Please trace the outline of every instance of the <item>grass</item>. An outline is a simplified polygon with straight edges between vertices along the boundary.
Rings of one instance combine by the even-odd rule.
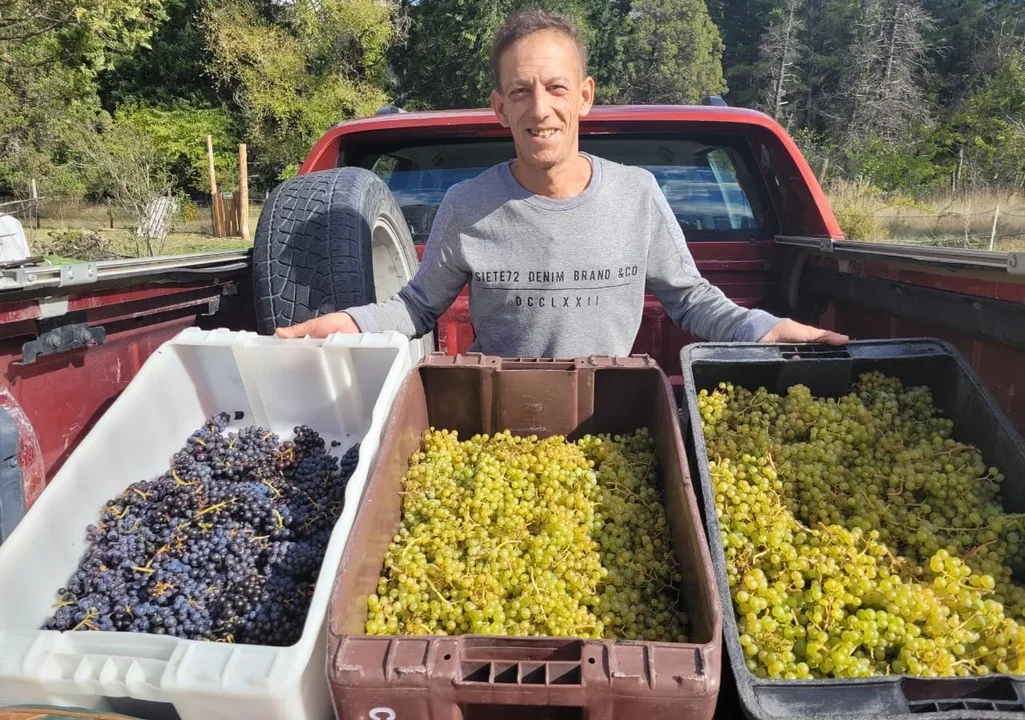
[[[954,195],[943,193],[918,198],[884,193],[863,182],[839,180],[829,183],[826,190],[841,228],[849,239],[874,242],[979,249],[989,249],[992,234],[994,251],[1025,251],[1025,193],[999,193],[988,191]],[[129,221],[103,205],[52,202],[47,204],[38,229],[29,221],[23,220],[31,248],[37,253],[51,245],[51,233],[65,231],[91,231],[99,234],[103,246],[116,256],[132,257],[146,254],[146,250],[133,239]],[[217,238],[212,235],[210,209],[198,208],[169,234],[159,254],[176,255],[225,250],[243,250],[251,245],[238,238]],[[73,249],[60,245],[61,252],[44,253],[51,263],[78,262]],[[255,231],[261,207],[253,204],[250,213],[250,230]],[[994,211],[1000,206],[994,235]]]
[[[1008,251],[1025,249],[1025,194],[993,191],[978,191],[966,194],[939,193],[919,198],[883,193],[863,182],[842,180],[831,183],[826,189],[838,221],[849,239],[942,247],[995,250]]]
[[[94,232],[99,238],[97,246],[106,254],[121,257],[140,257],[148,254],[145,244],[135,239],[128,220],[111,211],[107,206],[78,203],[49,203],[39,219],[39,228],[35,228],[35,223],[26,219],[22,220],[32,252],[44,255],[52,265],[92,259],[86,251],[76,256],[73,243],[54,242],[54,236],[67,232]],[[193,216],[177,223],[161,245],[156,244],[155,255],[177,255],[226,250],[245,250],[253,244],[238,237],[218,238],[213,235],[209,208],[201,208]],[[257,204],[250,209],[250,232],[254,232],[261,207]]]

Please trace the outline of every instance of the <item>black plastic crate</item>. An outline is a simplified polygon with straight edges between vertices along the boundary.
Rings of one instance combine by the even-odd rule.
[[[739,639],[736,615],[729,588],[700,415],[695,401],[698,391],[715,389],[721,381],[755,390],[760,386],[781,394],[794,384],[805,384],[815,396],[836,397],[846,392],[860,373],[875,370],[900,378],[905,384],[929,386],[935,403],[954,424],[954,439],[979,447],[987,463],[1000,469],[1005,477],[1002,495],[1007,512],[1025,513],[1025,442],[965,358],[949,343],[932,339],[856,341],[843,348],[814,345],[780,345],[733,343],[700,343],[685,347],[681,353],[684,387],[683,423],[690,423],[692,476],[698,478],[698,492],[724,612],[724,637],[729,665],[723,672],[734,677],[743,714],[755,720],[897,720],[1025,720],[1025,676],[995,675],[967,678],[926,678],[898,675],[866,679],[810,680],[768,680],[757,678],[747,669]]]

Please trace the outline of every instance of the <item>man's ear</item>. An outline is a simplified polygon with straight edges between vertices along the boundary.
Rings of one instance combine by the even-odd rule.
[[[496,115],[502,126],[507,128],[510,126],[504,110],[504,99],[496,88],[491,94],[491,102],[492,108]]]
[[[580,116],[587,116],[594,103],[596,91],[595,82],[592,76],[586,77],[581,86],[581,107]]]

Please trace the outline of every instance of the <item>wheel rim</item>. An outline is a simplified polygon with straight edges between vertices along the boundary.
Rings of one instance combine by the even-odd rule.
[[[372,232],[372,263],[376,298],[378,302],[385,300],[400,290],[412,277],[413,271],[401,250],[398,232],[387,218],[378,218]]]
[[[414,270],[402,249],[398,231],[388,218],[380,217],[374,225],[371,236],[372,265],[374,278],[375,296],[379,303],[391,297],[412,279]],[[422,338],[411,340],[410,347],[414,364],[434,350],[433,333],[429,333]]]

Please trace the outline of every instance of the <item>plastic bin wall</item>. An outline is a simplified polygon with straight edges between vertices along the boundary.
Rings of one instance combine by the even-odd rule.
[[[814,720],[827,717],[848,720],[1016,720],[1025,719],[1025,677],[999,676],[930,679],[912,676],[792,681],[758,679],[746,669],[726,573],[725,562],[696,394],[726,381],[754,390],[761,386],[781,394],[795,384],[804,384],[817,396],[835,397],[845,393],[862,372],[879,371],[899,378],[907,385],[926,385],[932,390],[934,403],[955,423],[954,438],[978,446],[989,464],[999,467],[1007,476],[1001,493],[1008,512],[1025,513],[1025,443],[967,361],[952,345],[934,339],[853,342],[844,349],[801,346],[696,343],[681,352],[685,389],[686,412],[694,445],[691,455],[699,481],[699,491],[719,592],[724,610],[724,643],[744,714],[758,720]]]
[[[154,353],[124,392],[101,417],[0,551],[0,705],[34,703],[78,706],[155,718],[169,717],[184,720],[319,720],[332,717],[326,675],[324,620],[333,577],[353,523],[359,499],[377,453],[382,429],[396,392],[410,366],[408,341],[398,334],[334,336],[325,340],[282,340],[245,333],[188,329]],[[135,481],[165,472],[171,456],[210,415],[221,411],[245,413],[232,427],[258,424],[290,439],[296,425],[307,424],[329,441],[340,440],[339,454],[362,441],[358,465],[348,485],[344,510],[333,532],[300,641],[286,648],[194,641],[138,633],[38,631],[52,610],[57,591],[74,571],[85,547],[85,527],[95,522],[104,503]]]
[[[685,456],[671,388],[665,374],[648,358],[565,361],[505,361],[473,355],[453,359],[435,356],[413,369],[400,390],[387,425],[377,464],[361,503],[351,540],[342,557],[329,610],[329,677],[338,718],[485,720],[532,718],[586,718],[590,720],[684,718],[710,718],[716,705],[720,673],[721,613]],[[658,444],[660,475],[674,547],[686,583],[682,594],[691,623],[689,644],[597,641],[567,638],[483,636],[364,636],[367,596],[375,590],[387,546],[401,518],[401,482],[409,461],[429,426],[459,431],[460,437],[503,431],[541,436],[628,432],[647,426]]]

